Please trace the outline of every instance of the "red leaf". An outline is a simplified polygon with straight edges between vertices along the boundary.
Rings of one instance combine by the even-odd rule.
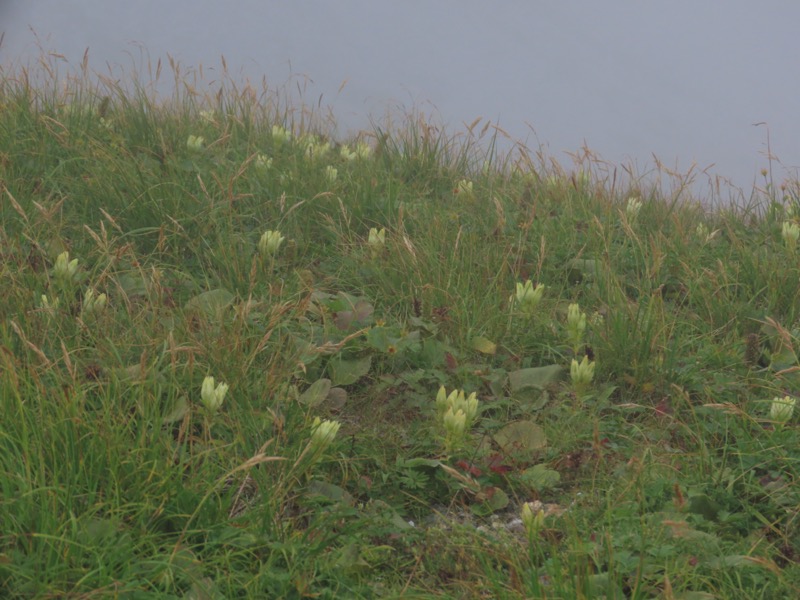
[[[456,466],[463,471],[467,472],[474,477],[479,477],[482,475],[482,471],[477,467],[475,465],[464,460],[460,460],[456,462]]]
[[[511,471],[514,469],[511,466],[502,464],[503,460],[503,456],[499,454],[495,453],[489,457],[488,462],[489,469],[495,473],[503,474]]]

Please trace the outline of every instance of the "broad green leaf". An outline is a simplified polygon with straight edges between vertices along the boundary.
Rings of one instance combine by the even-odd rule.
[[[235,297],[230,291],[219,288],[202,293],[187,301],[185,308],[188,310],[196,310],[204,313],[207,317],[212,318],[218,317],[232,304]]]
[[[387,329],[388,328],[376,326],[369,329],[366,335],[367,342],[375,349],[381,352],[387,352],[390,345],[389,333]]]
[[[777,572],[781,571],[774,562],[756,556],[742,555],[729,555],[727,556],[719,557],[708,560],[705,564],[713,568],[748,567],[759,567],[768,569]]]
[[[309,341],[298,337],[292,337],[292,341],[295,348],[295,352],[297,353],[296,360],[307,366],[318,360],[320,356],[320,352],[317,351],[317,347]]]
[[[323,481],[314,480],[309,483],[307,490],[309,496],[320,495],[334,502],[346,505],[354,505],[354,497],[342,488],[334,484]]]
[[[137,296],[141,296],[145,295],[147,290],[145,281],[140,275],[126,274],[119,275],[118,279],[118,283],[126,295],[130,298]]]
[[[344,546],[336,551],[336,558],[334,562],[336,569],[348,574],[353,574],[362,573],[372,569],[371,565],[363,558],[359,544],[351,543]]]
[[[538,367],[522,369],[509,373],[509,382],[512,392],[515,392],[525,388],[545,389],[549,385],[560,380],[565,369],[559,365],[550,365],[548,366]]]
[[[188,402],[184,396],[179,396],[169,408],[165,415],[162,418],[162,423],[169,424],[181,421],[189,410]]]
[[[483,489],[482,493],[486,494],[487,498],[482,503],[471,505],[472,512],[480,516],[485,516],[506,508],[509,503],[509,497],[501,488],[495,487]]]
[[[693,496],[689,500],[689,512],[703,516],[707,521],[716,521],[720,509],[719,505],[706,494],[698,494]]]
[[[340,387],[332,387],[329,391],[326,402],[327,409],[337,411],[342,409],[346,403],[348,398],[348,394],[346,390]]]
[[[591,280],[598,274],[598,268],[597,261],[593,259],[572,259],[567,264],[567,278],[570,283],[578,283],[584,280]]]
[[[770,368],[775,371],[781,371],[797,365],[798,361],[796,354],[790,347],[785,346],[781,346],[781,348],[771,354]]]
[[[316,381],[309,386],[298,399],[300,403],[310,407],[315,407],[322,403],[327,397],[332,385],[331,380],[323,378]]]
[[[589,575],[587,579],[589,586],[588,590],[590,598],[625,598],[625,593],[608,573],[599,573],[597,574]]]
[[[481,336],[477,336],[471,340],[471,347],[481,353],[491,355],[495,354],[497,349],[497,345],[493,342],[486,338]]]
[[[560,474],[556,471],[548,468],[543,464],[538,464],[523,471],[519,477],[522,481],[532,489],[536,491],[542,491],[556,486],[560,481]]]
[[[532,458],[536,452],[546,446],[546,437],[542,428],[531,421],[517,421],[507,425],[494,434],[493,439],[507,454],[524,460]]]
[[[330,303],[330,309],[335,312],[334,323],[341,330],[348,330],[353,326],[362,327],[370,323],[374,308],[368,301],[362,299],[358,299],[346,293],[340,292],[337,296],[335,301]]]
[[[508,379],[508,376],[505,370],[501,369],[493,369],[491,373],[483,379],[488,385],[492,393],[497,398],[502,398],[505,394],[505,386]]]
[[[356,359],[344,359],[337,355],[332,358],[328,364],[333,384],[339,386],[353,384],[369,372],[371,365],[371,355]]]

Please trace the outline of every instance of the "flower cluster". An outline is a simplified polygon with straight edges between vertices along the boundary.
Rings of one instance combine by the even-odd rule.
[[[267,171],[271,168],[273,163],[273,159],[263,154],[258,153],[256,157],[254,163],[255,167],[258,171],[263,172]]]
[[[208,411],[213,412],[218,411],[222,404],[227,393],[229,386],[224,383],[215,384],[215,380],[213,376],[206,376],[203,381],[201,389],[201,401],[203,405]]]
[[[589,360],[585,355],[580,363],[576,359],[572,359],[570,371],[571,379],[576,392],[581,393],[587,389],[591,383],[593,379],[595,367],[595,362]]]
[[[793,222],[785,221],[782,226],[782,237],[785,245],[789,252],[793,254],[795,253],[800,235],[800,226]]]
[[[367,243],[373,260],[381,254],[385,246],[385,237],[386,233],[384,228],[378,230],[375,228],[370,228],[369,234]]]
[[[57,256],[53,271],[54,277],[62,283],[69,283],[75,280],[78,270],[78,260],[77,258],[70,260],[68,251],[64,251]]]
[[[333,183],[337,180],[338,176],[338,169],[328,164],[325,169],[325,178],[329,183]]]
[[[769,416],[772,421],[780,425],[784,425],[792,418],[797,398],[787,395],[783,397],[775,397],[771,403]]]
[[[477,416],[479,402],[474,392],[467,397],[463,390],[454,390],[448,395],[445,387],[441,385],[436,398],[437,415],[445,432],[445,447],[447,452],[451,452],[463,443],[466,434],[471,428]]]
[[[313,451],[320,453],[326,449],[334,440],[340,428],[340,423],[336,421],[326,420],[322,420],[317,416],[313,423],[310,444]]]
[[[204,147],[204,138],[201,136],[189,135],[186,143],[187,149],[193,152],[197,152],[201,151]]]
[[[543,284],[539,283],[534,287],[531,280],[527,280],[524,284],[519,282],[516,285],[516,295],[511,297],[510,301],[516,305],[525,316],[530,317],[534,314],[536,308],[542,299],[545,288]]]
[[[569,304],[567,319],[567,331],[568,337],[573,349],[576,353],[582,342],[586,327],[587,317],[585,313],[581,312],[580,307],[578,303]]]
[[[267,257],[274,257],[278,252],[282,243],[285,239],[278,230],[268,230],[262,235],[258,244],[258,249],[262,256]]]
[[[280,145],[287,142],[291,141],[291,134],[284,127],[277,125],[272,125],[272,137],[273,141],[276,145]]]
[[[456,195],[462,195],[466,197],[471,197],[473,194],[473,185],[472,181],[462,179],[457,182],[456,187],[454,191]]]
[[[304,139],[305,147],[305,154],[308,159],[315,160],[320,159],[327,155],[331,148],[330,142],[321,142],[315,135],[309,135]]]
[[[702,221],[697,226],[695,232],[698,238],[704,243],[708,243],[716,237],[720,230],[714,230],[712,233]]]
[[[342,145],[340,149],[340,156],[346,161],[350,162],[358,159],[362,160],[368,158],[371,152],[370,146],[363,142],[358,142],[352,151],[347,145]]]
[[[627,199],[626,208],[626,217],[629,223],[635,222],[638,217],[642,204],[641,200],[636,197],[631,197]]]
[[[523,503],[520,516],[527,535],[531,539],[535,537],[543,527],[545,518],[544,510],[539,501],[534,503],[528,502]]]
[[[94,314],[98,314],[103,311],[107,303],[107,297],[105,293],[101,293],[97,296],[92,288],[88,288],[84,295],[82,305],[82,311],[84,315]]]

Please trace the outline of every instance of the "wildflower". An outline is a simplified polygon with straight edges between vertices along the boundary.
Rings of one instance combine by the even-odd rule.
[[[474,391],[468,396],[464,395],[464,390],[454,390],[448,394],[444,386],[441,386],[436,396],[436,412],[445,431],[445,445],[450,449],[458,444],[466,432],[470,430],[478,414],[478,397]]]
[[[306,157],[310,159],[318,159],[324,157],[330,150],[330,142],[319,142],[316,136],[311,135],[306,138],[306,145],[305,149]]]
[[[368,158],[372,151],[371,147],[367,144],[363,142],[358,142],[355,149],[355,153],[358,158],[362,160]]]
[[[627,199],[626,210],[626,217],[629,222],[634,222],[637,218],[642,205],[642,202],[636,197],[631,197]]]
[[[773,399],[770,407],[770,419],[775,422],[782,425],[788,422],[792,417],[796,402],[796,398],[788,395],[782,398],[776,397]]]
[[[466,419],[466,427],[470,428],[474,419],[477,415],[478,409],[478,400],[475,392],[471,393],[469,397],[465,397],[465,393],[463,390],[459,390],[457,395],[451,400],[449,399],[450,406],[457,412],[464,412]]]
[[[328,165],[325,169],[325,176],[327,180],[331,183],[335,182],[338,176],[338,171],[335,167]]]
[[[524,527],[529,537],[534,537],[542,528],[544,524],[544,520],[545,516],[543,508],[540,505],[536,511],[534,504],[540,504],[539,502],[535,503],[525,502],[522,507],[520,516]]]
[[[798,241],[800,238],[800,228],[795,222],[785,221],[782,226],[782,235],[785,245],[790,252],[794,253],[796,249]]]
[[[189,135],[186,143],[187,149],[194,152],[198,152],[202,150],[204,146],[204,138],[201,136]]]
[[[278,252],[281,245],[285,238],[277,231],[268,230],[262,235],[258,244],[259,251],[263,256],[268,257],[275,256]]]
[[[545,288],[544,284],[538,283],[535,288],[531,280],[527,280],[524,284],[516,282],[516,294],[510,298],[510,302],[517,304],[522,312],[531,317],[542,298]]]
[[[574,348],[577,348],[581,343],[586,327],[586,314],[581,312],[578,303],[569,304],[567,319],[567,329],[569,338]]]
[[[349,162],[355,160],[358,156],[356,152],[349,149],[346,145],[342,145],[340,149],[340,156],[345,160]]]
[[[546,187],[550,190],[555,190],[561,187],[561,180],[557,177],[553,175],[549,175],[545,180]]]
[[[450,405],[445,386],[440,386],[435,402],[438,414],[443,415]],[[454,390],[453,394],[457,393]]]
[[[369,232],[368,245],[373,259],[377,257],[382,251],[385,245],[385,228],[378,230],[375,228],[371,228]]]
[[[590,173],[582,169],[579,170],[574,179],[578,188],[584,188],[588,186],[590,182]]]
[[[315,450],[322,451],[333,442],[340,428],[341,424],[336,421],[326,420],[322,421],[319,417],[316,417],[312,425],[311,444]]]
[[[443,417],[443,423],[447,438],[453,442],[459,441],[463,437],[466,430],[466,415],[463,410],[454,410],[453,407],[448,408]]]
[[[457,195],[463,195],[470,198],[473,194],[473,184],[470,180],[463,179],[459,181],[458,180],[455,190],[454,190]]]
[[[64,251],[57,256],[53,271],[56,278],[64,282],[69,282],[75,279],[78,268],[78,260],[77,258],[70,261],[68,251]]]
[[[86,290],[86,292],[83,297],[82,310],[84,314],[98,313],[103,311],[107,302],[107,297],[105,293],[102,293],[96,296],[94,290],[90,288]]]
[[[205,408],[212,412],[216,412],[220,408],[227,393],[229,386],[223,382],[215,386],[215,380],[213,376],[206,376],[203,381],[201,389],[201,401]]]
[[[587,356],[584,356],[580,364],[576,359],[572,359],[570,373],[572,382],[577,391],[582,391],[587,388],[593,379],[595,366],[595,362],[590,362]]]
[[[41,308],[46,312],[52,316],[54,314],[60,303],[59,299],[57,297],[51,302],[48,297],[42,293],[40,303],[41,301]]]
[[[278,125],[272,125],[272,139],[276,145],[280,145],[291,140],[291,134],[284,128]]]
[[[263,172],[268,170],[272,167],[273,159],[262,154],[258,154],[254,161],[256,169]]]

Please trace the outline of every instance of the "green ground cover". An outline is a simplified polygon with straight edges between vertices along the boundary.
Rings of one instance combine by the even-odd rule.
[[[793,402],[800,389],[800,284],[798,183],[766,183],[747,206],[709,210],[688,198],[564,169],[521,150],[499,159],[490,127],[452,136],[419,117],[365,132],[356,139],[336,139],[322,121],[273,97],[223,83],[219,95],[207,96],[184,84],[171,101],[155,102],[142,85],[126,93],[112,82],[75,77],[36,84],[20,69],[1,73],[0,114],[0,596],[46,598],[599,598],[660,599],[795,598],[800,594],[800,432]]]

